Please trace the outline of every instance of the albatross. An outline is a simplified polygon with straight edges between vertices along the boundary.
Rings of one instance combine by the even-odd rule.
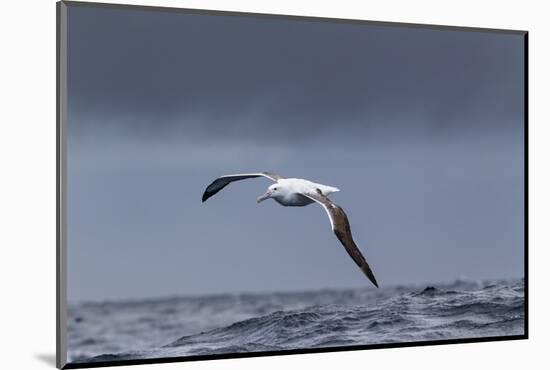
[[[204,202],[231,183],[237,181],[254,178],[263,177],[269,179],[275,183],[270,185],[265,193],[257,198],[257,204],[268,199],[272,199],[281,205],[287,207],[306,206],[313,203],[317,203],[323,207],[327,214],[333,231],[350,256],[370,281],[378,288],[378,284],[372,271],[368,263],[355,243],[353,239],[349,222],[346,214],[342,208],[331,201],[328,197],[331,194],[340,190],[336,187],[315,183],[304,179],[292,178],[286,178],[270,172],[261,172],[257,173],[251,173],[227,175],[222,176],[214,180],[205,190],[202,197],[202,202]]]

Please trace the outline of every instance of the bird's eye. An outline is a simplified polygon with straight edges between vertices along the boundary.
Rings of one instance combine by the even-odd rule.
[[[278,189],[276,187],[272,189],[275,191]]]

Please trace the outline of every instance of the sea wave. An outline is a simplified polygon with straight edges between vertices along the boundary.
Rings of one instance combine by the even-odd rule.
[[[122,351],[118,353],[104,353],[98,356],[73,357],[73,361],[111,361],[127,359],[184,356],[313,348],[450,339],[513,335],[524,334],[524,308],[523,279],[510,283],[488,283],[474,286],[461,282],[406,291],[396,288],[391,292],[361,291],[328,291],[313,293],[291,293],[295,295],[260,295],[243,299],[225,298],[217,301],[230,311],[230,316],[246,318],[179,336],[167,343],[139,351]],[[170,312],[177,316],[181,302],[165,302],[160,312]],[[206,316],[215,309],[201,303]],[[251,311],[249,317],[241,312],[246,308]],[[264,314],[266,304],[273,309]],[[227,305],[229,299],[236,305]]]

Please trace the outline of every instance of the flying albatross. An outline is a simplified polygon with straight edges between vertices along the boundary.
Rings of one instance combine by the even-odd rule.
[[[287,178],[268,172],[262,172],[258,173],[238,174],[221,176],[212,182],[206,189],[202,197],[202,201],[204,202],[232,182],[253,178],[264,177],[276,182],[267,188],[267,192],[256,199],[258,203],[270,198],[273,199],[283,206],[305,206],[315,202],[322,206],[325,210],[328,216],[334,233],[354,261],[373,284],[378,288],[378,284],[372,271],[367,262],[355,243],[352,236],[349,221],[343,209],[339,206],[333,203],[328,197],[331,193],[338,192],[339,188],[315,183],[307,180],[294,178]]]

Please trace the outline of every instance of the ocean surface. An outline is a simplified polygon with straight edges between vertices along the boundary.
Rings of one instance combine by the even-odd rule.
[[[68,320],[68,362],[89,362],[134,359],[312,348],[495,336],[520,335],[524,333],[524,280],[490,281],[480,282],[459,280],[452,283],[429,286],[398,286],[376,289],[325,290],[283,293],[235,294],[141,300],[91,302],[69,305]]]

